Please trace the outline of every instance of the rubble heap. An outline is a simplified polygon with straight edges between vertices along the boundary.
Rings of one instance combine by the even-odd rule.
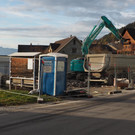
[[[73,80],[69,80],[68,78],[67,83],[67,89],[80,88],[87,87],[87,81]]]

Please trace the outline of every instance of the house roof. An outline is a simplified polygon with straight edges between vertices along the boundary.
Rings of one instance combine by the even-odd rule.
[[[58,52],[69,43],[72,39],[77,38],[74,36],[70,36],[70,37],[57,41],[52,45],[54,48],[53,53],[54,52]],[[79,40],[78,39],[78,41],[79,41]],[[54,47],[54,46],[55,46],[56,47]]]
[[[135,28],[127,28],[123,30],[122,35],[123,36],[124,35],[127,30],[128,32],[135,41]]]
[[[48,47],[48,45],[40,45],[28,44],[23,45],[25,44],[18,44],[18,46],[24,46],[31,47],[29,46],[36,47]]]
[[[89,49],[89,50],[93,52],[93,48],[95,52],[96,50],[97,52],[97,48],[100,47],[101,51],[105,51],[115,53],[117,52],[117,48],[116,48],[109,44],[92,44]]]
[[[18,52],[44,52],[48,47],[48,45],[18,45]]]
[[[27,56],[33,57],[40,54],[42,52],[16,52],[9,55],[9,56],[13,57],[18,56],[26,57],[24,56],[28,57]]]

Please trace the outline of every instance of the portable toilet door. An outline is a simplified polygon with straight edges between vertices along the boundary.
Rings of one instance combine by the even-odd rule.
[[[55,94],[57,95],[61,95],[65,92],[63,91],[66,91],[66,78],[67,64],[67,58],[63,57],[57,57],[56,64],[57,62],[56,69],[56,89]]]
[[[41,56],[41,90],[43,94],[54,95],[54,90],[53,92],[54,88],[54,80],[55,82],[54,78],[55,62],[55,57],[47,57],[43,56],[42,58]]]
[[[67,62],[67,58],[68,56],[64,54],[56,53],[50,53],[45,55],[41,55],[39,56],[40,64],[40,75],[39,80],[40,84],[39,82],[40,87],[39,87],[42,94],[45,94],[55,96],[62,95],[66,89],[66,78]]]

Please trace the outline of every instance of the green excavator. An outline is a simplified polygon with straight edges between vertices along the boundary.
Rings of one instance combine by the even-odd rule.
[[[116,38],[122,42],[124,42],[124,40],[119,32],[116,28],[108,18],[104,16],[101,16],[101,18],[102,22],[98,25],[95,25],[90,33],[84,41],[82,46],[81,49],[83,57],[74,59],[70,62],[70,69],[72,73],[76,74],[77,79],[81,78],[80,77],[80,75],[82,75],[83,72],[84,74],[84,70],[83,66],[84,64],[84,60],[85,56],[89,53],[89,47],[90,47],[92,43],[104,27],[108,28],[114,35]],[[80,72],[81,74],[79,75]]]

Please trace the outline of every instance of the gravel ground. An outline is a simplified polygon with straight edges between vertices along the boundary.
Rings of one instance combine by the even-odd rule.
[[[90,87],[90,94],[94,96],[99,96],[110,95],[110,93],[115,91],[118,90],[116,91],[121,91],[123,93],[129,92],[134,89],[129,90],[121,89],[119,86],[117,89],[113,86],[109,86],[102,84],[91,84]],[[79,81],[72,80],[68,80],[67,83],[67,91],[82,89],[88,90],[87,86],[87,82]]]

